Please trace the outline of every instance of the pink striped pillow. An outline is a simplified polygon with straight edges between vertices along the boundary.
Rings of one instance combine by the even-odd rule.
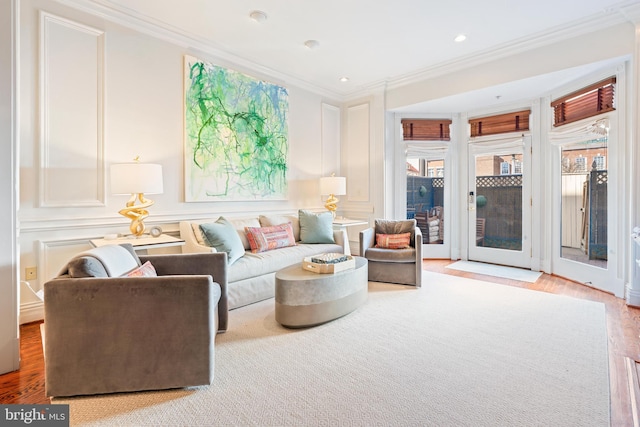
[[[410,247],[410,238],[411,232],[396,234],[376,234],[376,248],[397,249],[402,249]]]
[[[142,265],[124,274],[122,277],[156,277],[157,273],[153,265],[148,261]]]
[[[295,242],[291,223],[280,224],[280,225],[265,227],[245,227],[245,230],[252,252],[257,253],[283,247],[294,246]]]

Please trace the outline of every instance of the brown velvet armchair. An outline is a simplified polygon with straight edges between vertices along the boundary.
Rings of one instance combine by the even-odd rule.
[[[214,372],[214,345],[216,333],[227,328],[226,291],[226,253],[137,256],[130,245],[108,245],[82,253],[70,260],[59,276],[44,284],[45,328],[45,370],[46,392],[48,396],[66,396],[162,389],[212,384]],[[122,277],[125,273],[149,260],[157,272],[157,277]]]
[[[388,220],[376,219],[374,227],[361,231],[359,236],[360,240],[360,255],[368,259],[368,276],[370,281],[404,284],[421,287],[422,281],[422,231],[417,227],[415,219],[403,220]],[[376,247],[376,234],[398,234],[410,232],[410,247],[402,249],[388,249]]]

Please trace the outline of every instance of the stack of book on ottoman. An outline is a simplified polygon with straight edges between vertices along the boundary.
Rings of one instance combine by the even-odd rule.
[[[325,253],[303,258],[303,269],[317,273],[325,274],[334,273],[355,268],[355,259],[351,256],[339,253]]]

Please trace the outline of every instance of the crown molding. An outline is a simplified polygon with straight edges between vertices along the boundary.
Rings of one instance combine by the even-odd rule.
[[[373,82],[347,92],[338,92],[315,84],[283,72],[272,69],[231,53],[227,48],[168,24],[141,14],[131,9],[115,4],[109,0],[55,0],[59,3],[102,18],[187,49],[204,53],[236,65],[247,70],[264,75],[319,95],[336,102],[346,102],[384,90],[390,90],[476,66],[523,52],[546,46],[559,41],[576,37],[626,22],[640,25],[640,4],[635,1],[631,1],[606,9],[600,15],[587,17],[568,26],[559,26],[536,34],[511,41],[502,45],[404,74]]]
[[[621,6],[619,10],[621,14],[626,17],[628,21],[633,23],[637,25],[640,24],[640,3],[635,3],[624,6]]]
[[[602,15],[589,17],[579,21],[570,26],[560,26],[529,36],[517,39],[493,48],[488,49],[469,55],[389,79],[386,83],[388,89],[394,89],[476,66],[555,43],[561,41],[576,37],[626,22],[632,22],[630,16],[637,16],[640,20],[640,5],[633,5],[606,10]],[[370,86],[374,87],[382,83],[376,82]]]
[[[344,95],[316,85],[289,74],[278,71],[272,69],[231,53],[225,47],[163,22],[141,14],[131,9],[116,5],[108,0],[55,0],[59,3],[135,30],[142,33],[193,51],[198,51],[237,65],[242,68],[268,76],[272,79],[283,82],[336,101],[343,101]]]

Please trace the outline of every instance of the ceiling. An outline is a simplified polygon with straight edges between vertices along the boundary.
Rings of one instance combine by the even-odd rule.
[[[638,4],[640,0],[629,1],[609,0],[449,0],[441,2],[420,0],[179,0],[85,0],[96,5],[175,32],[223,58],[286,80],[343,97],[385,83],[401,81],[405,77],[480,55],[517,43],[539,39],[571,27],[582,28],[595,21],[624,21],[627,7]],[[248,17],[253,10],[263,11],[267,17],[261,23]],[[308,40],[317,40],[318,46],[311,50],[303,44]],[[455,43],[454,37],[465,33],[467,40]],[[348,77],[348,82],[341,82],[340,77]],[[82,0],[66,0],[70,3]]]

